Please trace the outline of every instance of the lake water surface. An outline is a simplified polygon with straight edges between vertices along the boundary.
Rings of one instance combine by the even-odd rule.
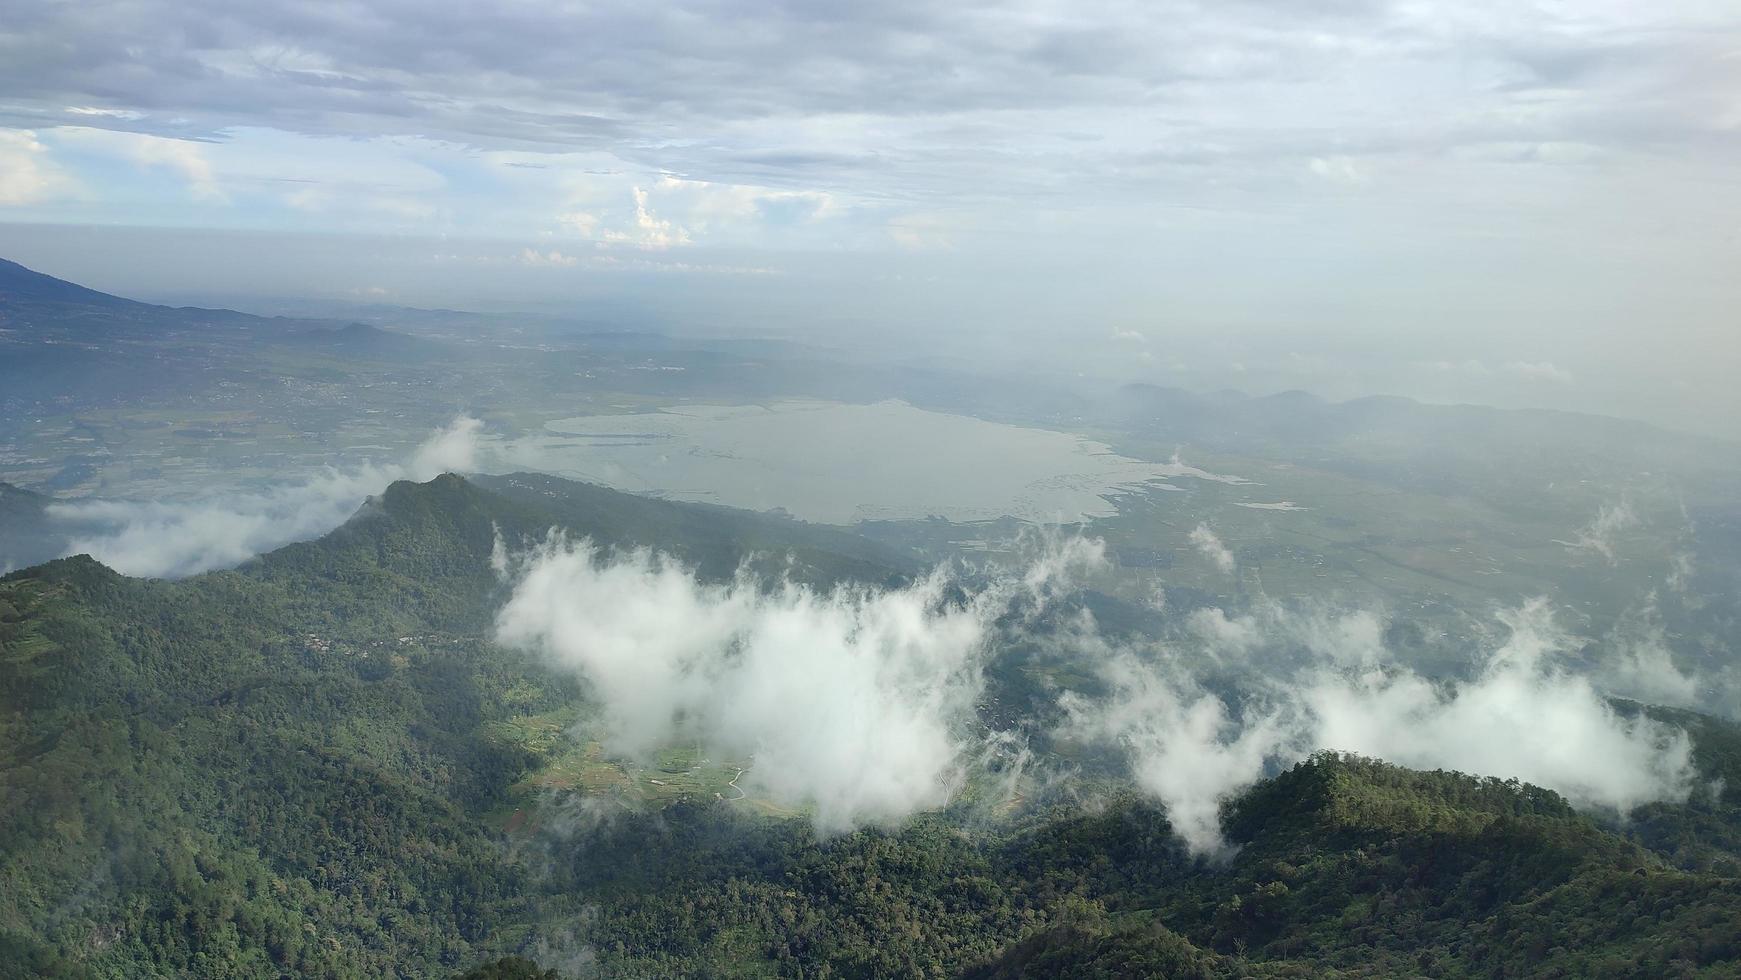
[[[509,457],[536,469],[629,490],[758,510],[783,509],[801,519],[842,525],[870,519],[941,517],[955,521],[992,519],[1006,515],[1039,522],[1072,521],[1114,513],[1113,498],[1140,488],[1167,488],[1166,478],[1241,482],[1182,465],[1147,462],[1116,455],[1104,445],[1075,435],[923,410],[897,401],[860,405],[807,401],[788,401],[756,406],[678,406],[655,413],[567,418],[547,422],[543,433],[500,447]]]

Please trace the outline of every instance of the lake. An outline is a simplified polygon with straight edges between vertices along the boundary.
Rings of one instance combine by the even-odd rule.
[[[786,401],[754,406],[683,405],[643,414],[564,418],[547,422],[542,433],[495,447],[503,459],[515,465],[628,490],[757,510],[782,509],[800,519],[840,525],[866,520],[939,517],[953,521],[989,520],[1006,515],[1037,522],[1069,522],[1112,514],[1117,496],[1141,489],[1168,489],[1167,478],[1243,482],[1181,464],[1148,462],[1117,455],[1104,445],[1077,435],[928,411],[895,401],[859,405],[812,401]]]

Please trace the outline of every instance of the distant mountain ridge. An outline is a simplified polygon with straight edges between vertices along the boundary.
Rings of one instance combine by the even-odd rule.
[[[33,270],[13,261],[0,258],[0,305],[14,305],[22,303],[59,303],[116,308],[149,306],[142,303],[105,293]]]
[[[33,270],[17,262],[0,258],[0,326],[9,318],[21,318],[37,329],[51,329],[57,324],[43,316],[73,310],[79,315],[72,321],[87,328],[101,322],[116,327],[165,327],[175,329],[214,327],[251,329],[292,341],[303,340],[349,345],[382,343],[382,336],[411,343],[423,343],[412,336],[379,327],[340,321],[294,317],[265,317],[229,309],[196,307],[170,307],[117,296]]]
[[[233,310],[160,306],[111,295],[29,269],[16,262],[0,259],[0,412],[20,415],[45,409],[135,407],[153,398],[181,399],[249,375],[276,376],[268,358],[274,353],[301,351],[367,362],[421,363],[447,352],[443,344],[396,331],[340,321],[258,316]]]

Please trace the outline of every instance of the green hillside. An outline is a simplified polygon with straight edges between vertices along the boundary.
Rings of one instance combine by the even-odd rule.
[[[518,953],[569,972],[584,966],[612,975],[950,976],[1159,975],[1194,976],[1731,975],[1741,945],[1733,799],[1653,808],[1634,826],[1605,828],[1538,788],[1323,755],[1255,788],[1228,807],[1226,826],[1241,848],[1227,863],[1189,858],[1156,808],[1119,795],[1090,806],[1055,801],[988,822],[966,804],[895,826],[818,841],[809,821],[731,808],[700,789],[624,797],[612,816],[585,820],[574,785],[621,778],[621,764],[563,740],[590,709],[575,681],[486,639],[505,589],[487,561],[496,540],[537,540],[555,525],[608,546],[646,545],[676,553],[713,578],[749,564],[816,582],[898,580],[913,571],[904,560],[854,536],[778,518],[661,502],[538,477],[503,477],[478,485],[450,475],[424,484],[397,483],[336,532],[224,571],[175,582],[132,580],[78,556],[0,578],[0,976],[448,976]],[[1733,728],[1690,716],[1706,768],[1741,788]],[[534,778],[572,763],[579,784]],[[477,975],[527,975],[512,961]]]

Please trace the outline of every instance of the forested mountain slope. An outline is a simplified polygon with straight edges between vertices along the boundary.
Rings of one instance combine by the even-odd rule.
[[[517,823],[521,807],[566,812],[567,797],[532,797],[523,782],[550,748],[501,735],[511,720],[586,706],[577,682],[488,639],[506,587],[489,561],[500,540],[519,547],[559,526],[608,546],[648,545],[677,554],[709,578],[729,576],[743,563],[816,583],[897,581],[915,571],[901,558],[845,533],[759,515],[667,503],[536,477],[502,477],[481,486],[448,475],[425,484],[397,483],[336,532],[224,571],[173,582],[129,579],[78,556],[0,578],[0,976],[445,976],[515,952],[563,969],[618,975],[1125,975],[1136,969],[1182,976],[1587,973],[1726,975],[1741,948],[1733,789],[1720,801],[1657,807],[1629,829],[1601,827],[1542,789],[1325,756],[1259,786],[1229,805],[1226,826],[1241,847],[1228,862],[1188,857],[1158,809],[1116,794],[1087,806],[1058,801],[989,821],[962,806],[822,841],[806,820],[754,818],[707,799],[570,827]],[[1733,728],[1697,719],[1702,763],[1741,789]]]

